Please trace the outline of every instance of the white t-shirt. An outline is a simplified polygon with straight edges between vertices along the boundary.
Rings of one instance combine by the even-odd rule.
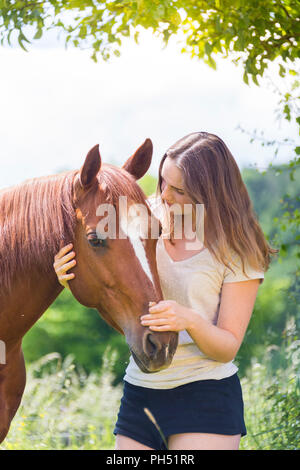
[[[174,262],[165,249],[163,238],[158,238],[156,255],[157,265],[164,300],[175,300],[180,304],[191,308],[204,318],[213,324],[217,324],[221,296],[221,292],[223,283],[244,281],[249,279],[264,278],[264,272],[252,269],[249,265],[244,266],[249,278],[244,275],[240,258],[235,256],[234,261],[238,263],[238,268],[232,265],[235,275],[227,267],[216,260],[207,248],[187,259]],[[176,387],[192,381],[211,379],[221,379],[232,375],[239,369],[232,361],[225,363],[218,362],[206,356],[189,335],[186,330],[179,332],[178,346],[170,366],[158,372],[148,374],[141,371],[131,356],[125,375],[124,380],[134,385],[157,389],[167,389]]]

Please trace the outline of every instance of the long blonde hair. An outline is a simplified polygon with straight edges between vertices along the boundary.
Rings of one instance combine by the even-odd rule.
[[[245,262],[250,264],[254,269],[267,271],[271,260],[271,256],[276,254],[279,250],[272,248],[268,243],[260,226],[246,187],[243,181],[237,163],[225,143],[218,136],[205,132],[196,132],[185,136],[170,147],[164,155],[160,164],[157,191],[157,195],[161,194],[161,188],[162,178],[161,174],[163,163],[168,156],[182,172],[184,184],[184,189],[194,203],[204,204],[205,216],[205,225],[204,229],[205,245],[215,257],[220,262],[231,269],[228,263],[232,261],[231,250],[237,253],[241,258],[243,270],[245,273]]]

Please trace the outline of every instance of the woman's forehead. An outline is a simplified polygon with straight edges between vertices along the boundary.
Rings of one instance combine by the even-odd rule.
[[[183,183],[183,179],[181,170],[176,166],[174,160],[173,160],[168,157],[167,156],[163,164],[161,174],[164,179],[167,183],[168,184],[177,188],[183,188],[184,184]]]

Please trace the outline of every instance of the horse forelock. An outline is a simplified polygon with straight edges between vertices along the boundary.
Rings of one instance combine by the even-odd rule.
[[[97,176],[99,184],[101,189],[105,194],[105,202],[115,204],[117,204],[120,196],[126,196],[130,200],[137,203],[146,204],[146,197],[144,193],[132,175],[131,175],[125,170],[121,168],[114,167],[113,165],[105,164],[101,169]]]

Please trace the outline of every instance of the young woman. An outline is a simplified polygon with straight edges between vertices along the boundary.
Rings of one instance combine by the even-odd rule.
[[[150,409],[168,443],[168,449],[238,449],[241,436],[246,434],[243,412],[243,399],[236,366],[233,361],[241,345],[252,313],[258,289],[270,264],[271,256],[277,252],[269,246],[255,216],[249,196],[234,158],[225,143],[216,135],[204,132],[196,132],[186,136],[170,147],[163,157],[159,169],[157,200],[168,207],[174,204],[183,209],[185,204],[192,206],[192,229],[196,227],[196,204],[202,204],[204,208],[204,245],[197,249],[191,249],[190,240],[183,229],[182,238],[175,238],[173,230],[169,238],[159,237],[157,244],[157,264],[164,300],[149,308],[149,313],[141,318],[142,324],[155,331],[179,331],[179,344],[170,367],[152,374],[143,373],[131,357],[124,379],[124,392],[115,429],[117,450],[159,449],[164,447],[160,434],[144,412],[144,408]],[[60,283],[66,287],[75,274],[65,274],[75,264],[74,253],[65,254],[72,248],[64,247],[55,258],[55,267]]]

